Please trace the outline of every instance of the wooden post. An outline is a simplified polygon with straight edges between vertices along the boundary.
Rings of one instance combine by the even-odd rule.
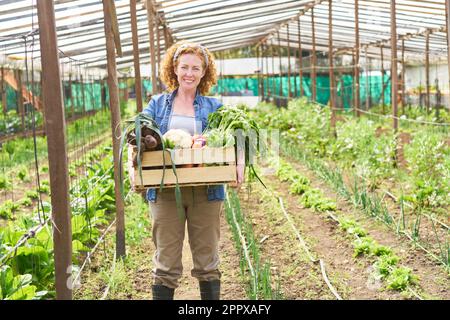
[[[124,91],[124,99],[126,103],[128,103],[129,97],[128,82],[129,78],[127,77],[125,77],[124,84],[125,82]]]
[[[369,56],[368,59],[368,94],[369,98],[368,102],[368,108],[370,109],[372,106],[372,79],[371,74],[372,60]]]
[[[258,98],[259,98],[261,102],[262,100],[263,93],[261,93],[261,85],[260,72],[261,74],[260,65],[260,46],[257,46],[256,49],[257,67],[257,71],[256,69],[257,75],[257,84]]]
[[[279,64],[279,73],[280,79],[279,92],[280,100],[283,95],[282,84],[282,59],[281,54],[282,56],[281,49],[281,43],[280,38],[279,31],[277,31],[278,42],[278,46]]]
[[[405,114],[406,96],[406,83],[405,56],[405,40],[406,39],[402,38],[402,77],[401,75],[402,81],[402,114]]]
[[[6,81],[4,80],[5,76],[5,71],[3,65],[1,68],[1,82],[0,87],[2,106],[2,110],[4,115],[6,115],[7,111],[6,94]]]
[[[298,97],[298,93],[297,82],[297,76],[295,70],[294,70],[293,74],[294,80],[294,96],[297,97]],[[297,61],[298,57],[298,50],[295,50],[295,47],[294,50],[294,61]],[[295,67],[293,68],[295,69]]]
[[[298,38],[299,62],[299,71],[300,91],[300,96],[303,96],[304,94],[303,83],[303,56],[302,51],[301,32],[301,19],[299,15],[297,22],[298,30]]]
[[[334,66],[333,47],[333,23],[332,25],[333,17],[333,5],[332,0],[329,0],[329,15],[328,19],[329,25],[329,51],[328,49],[329,57],[329,67],[330,89],[330,101],[331,117],[330,124],[333,136],[337,138],[336,127],[336,115],[335,86]]]
[[[62,96],[62,86],[60,76],[58,51],[55,22],[54,6],[53,1],[45,0],[37,0],[37,7],[39,27],[43,84],[43,105],[45,109],[45,119],[47,132],[47,141],[51,196],[53,226],[53,237],[55,269],[55,278],[56,300],[72,300],[72,243],[71,218],[69,192],[69,183],[67,157],[66,133],[64,111]]]
[[[270,75],[269,71],[268,54],[268,50],[269,48],[267,42],[265,44],[265,53],[266,71],[266,82],[267,94],[269,98],[270,96],[269,92],[270,90]]]
[[[21,125],[22,131],[24,134],[26,130],[25,125],[25,118],[24,101],[22,93],[22,70],[18,69],[16,70],[17,88],[17,93],[18,113],[20,114],[21,120]]]
[[[102,110],[105,109],[106,101],[106,91],[105,84],[103,79],[100,80],[101,92],[101,100]]]
[[[85,91],[85,87],[83,75],[81,73],[80,78],[80,82],[81,80],[80,86],[82,94],[82,103],[83,113],[83,117],[86,116],[86,112],[87,106],[86,108]]]
[[[264,50],[263,45],[262,43],[259,47],[259,66],[258,68],[260,72],[259,73],[260,80],[261,90],[262,101],[264,101],[265,97],[264,83],[264,79],[263,74],[264,74],[263,57],[263,52]]]
[[[166,50],[170,47],[169,43],[169,39],[168,32],[166,24],[163,25],[164,42],[164,47],[166,52],[168,51]]]
[[[398,91],[398,80],[397,65],[398,61],[397,54],[397,39],[396,16],[396,0],[390,0],[391,6],[391,59],[392,63],[391,72],[392,90],[391,88],[392,98],[393,125],[394,133],[397,133],[398,129],[398,103],[397,99]]]
[[[157,93],[157,78],[156,71],[155,50],[154,27],[154,23],[155,19],[153,9],[152,1],[150,0],[146,0],[147,10],[148,25],[149,33],[150,48],[151,68],[151,73],[152,93],[153,95]]]
[[[276,91],[275,76],[275,54],[273,46],[273,42],[271,39],[271,54],[272,60],[271,58],[272,66],[272,71],[271,75],[272,81],[272,95],[276,95]]]
[[[287,73],[288,79],[287,77],[288,83],[288,97],[291,97],[291,84],[290,80],[291,76],[291,71],[290,52],[290,39],[289,24],[286,25],[287,31],[287,44],[288,62],[288,75]]]
[[[312,34],[312,66],[311,72],[312,72],[311,76],[312,92],[312,101],[316,102],[317,98],[317,91],[316,70],[316,44],[315,29],[314,12],[314,8],[311,8],[311,14]]]
[[[125,239],[124,202],[121,194],[120,185],[120,180],[122,168],[119,167],[120,138],[116,137],[116,128],[120,127],[121,119],[119,104],[117,75],[114,39],[112,29],[112,20],[117,18],[112,16],[112,8],[114,2],[103,0],[104,22],[107,56],[108,83],[110,100],[111,119],[113,146],[114,170],[115,192],[116,216],[116,255],[118,258],[122,258],[126,256]]]
[[[428,114],[431,110],[430,91],[430,58],[429,54],[430,46],[429,48],[430,40],[430,32],[431,31],[427,30],[426,35],[426,41],[425,58],[425,62],[426,90],[426,110]]]
[[[354,100],[354,105],[355,113],[359,118],[360,114],[360,72],[359,66],[360,62],[360,48],[359,25],[359,0],[355,0],[355,51],[354,74],[355,91]]]
[[[381,63],[381,97],[382,111],[383,115],[385,111],[385,100],[384,83],[384,77],[385,73],[384,66],[384,54],[383,45],[382,43],[380,47]]]
[[[135,75],[135,82],[136,104],[138,113],[142,112],[143,108],[142,89],[142,83],[140,69],[139,45],[138,36],[137,24],[136,7],[136,0],[130,0],[130,7],[131,21],[132,33],[133,51],[133,55]]]
[[[447,46],[447,54],[448,66],[449,80],[448,85],[449,83],[448,92],[448,109],[450,113],[450,0],[446,0],[445,5],[446,3],[446,26]]]
[[[69,73],[69,83],[70,95],[71,109],[71,113],[70,117],[73,119],[75,116],[74,100],[72,86],[72,73]]]
[[[264,71],[265,73],[264,66],[264,44],[262,44],[260,54],[261,52],[260,59],[261,66],[260,71],[261,71],[260,74],[261,79],[262,93],[263,101],[264,101],[266,96],[265,89],[266,89],[265,82]]]
[[[369,62],[367,52],[367,45],[365,48],[365,75],[366,77],[365,82],[366,100],[366,110],[369,110],[370,108],[370,103],[369,98],[370,100],[369,74]]]
[[[159,92],[160,92],[162,88],[161,89],[161,84],[159,80],[159,76],[161,61],[161,50],[160,39],[159,16],[156,16],[155,21],[155,26],[157,45],[157,81],[158,87],[157,85],[158,91]]]

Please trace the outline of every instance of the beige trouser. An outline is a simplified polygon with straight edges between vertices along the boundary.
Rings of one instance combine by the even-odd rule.
[[[220,279],[221,274],[218,268],[219,264],[218,247],[220,232],[219,217],[223,207],[223,201],[207,201],[206,185],[200,187],[187,187],[181,188],[184,211],[184,215],[181,219],[177,211],[174,188],[166,189],[158,193],[156,203],[150,203],[150,208],[153,220],[152,230],[154,242],[156,249],[153,259],[154,264],[153,273],[153,284],[166,286],[172,288],[178,287],[178,281],[182,275],[183,268],[182,263],[182,253],[186,221],[194,267],[191,271],[191,275],[201,281],[206,281]]]

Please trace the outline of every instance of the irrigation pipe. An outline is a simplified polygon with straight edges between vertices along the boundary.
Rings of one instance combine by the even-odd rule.
[[[323,278],[328,287],[335,297],[339,300],[343,300],[342,298],[335,289],[332,285],[327,276],[325,268],[325,264],[322,259],[317,260],[313,257],[312,256],[305,242],[301,236],[298,230],[287,213],[284,207],[283,202],[281,197],[277,197],[284,215],[288,221],[291,227],[295,233],[301,245],[307,254],[311,262],[315,264],[319,263],[322,275]]]
[[[5,254],[0,258],[0,267],[3,266],[10,257],[9,256],[11,253],[15,251],[21,246],[28,240],[35,237],[38,232],[44,227],[46,226],[49,221],[51,221],[53,226],[55,227],[55,229],[59,231],[54,221],[51,217],[50,217],[35,227],[28,230],[26,234],[24,234],[14,246]],[[71,200],[71,206],[73,206],[75,201]],[[130,193],[129,191],[125,199],[127,199]]]
[[[407,286],[407,288],[414,296],[420,300],[423,300],[423,298],[409,286]],[[339,224],[341,224],[340,223],[337,217],[329,211],[327,211],[327,213],[333,220]],[[392,267],[391,267],[389,267],[392,273],[393,269]],[[360,239],[359,238],[359,236],[355,234],[356,238]]]
[[[441,126],[446,126],[444,127],[450,126],[450,123],[442,123],[423,121],[418,120],[399,117],[396,117],[392,115],[386,115],[370,112],[362,109],[356,108],[359,111],[363,113],[371,115],[380,117],[396,119],[402,121],[411,122],[415,123],[432,125]],[[312,103],[320,106],[329,108],[329,106],[318,102],[310,101]],[[281,96],[271,95],[274,97],[283,98],[293,100],[293,98]],[[334,110],[338,111],[342,111],[342,109],[335,108]],[[355,110],[356,109],[355,108],[349,109],[351,110]]]
[[[400,234],[404,234],[411,241],[417,246],[432,257],[434,259],[441,264],[443,264],[446,269],[450,268],[449,267],[446,263],[446,262],[441,259],[427,249],[423,247],[420,243],[412,238],[406,231],[402,230],[398,230],[397,233]],[[376,216],[370,215],[372,217],[389,227],[392,228],[392,226],[380,217],[381,216],[375,215]],[[354,205],[359,207],[359,204]]]
[[[74,286],[79,278],[88,261],[90,261],[91,256],[94,254],[101,242],[103,242],[103,240],[106,235],[110,230],[115,223],[116,221],[116,219],[113,220],[113,221],[103,233],[91,251],[89,252],[88,253],[81,267],[76,276],[72,282],[72,285],[74,289],[76,287]]]
[[[421,249],[428,254],[438,262],[444,265],[444,267],[448,270],[450,270],[450,266],[445,263],[442,259],[438,257],[433,253],[424,247],[408,233],[400,229],[399,234],[404,234],[410,241],[414,243],[414,245],[419,247]]]
[[[441,123],[433,122],[423,121],[412,119],[398,117],[391,115],[386,115],[374,113],[364,110],[357,108],[355,109],[363,113],[375,116],[389,118],[410,122],[422,124],[426,124],[440,126],[450,126],[450,123]]]
[[[9,255],[14,252],[29,239],[34,238],[39,231],[46,226],[46,225],[51,219],[52,218],[47,218],[46,220],[35,227],[30,229],[27,233],[23,235],[15,245],[4,255],[0,258],[0,267],[4,266],[4,265],[9,258],[10,258]]]
[[[420,213],[420,214],[430,219],[439,224],[443,227],[447,229],[450,229],[450,227],[438,219],[428,214],[421,212]],[[390,197],[396,202],[398,202],[398,199],[392,194],[388,191],[383,189],[380,190],[385,193]],[[413,209],[413,206],[409,203],[407,201],[403,200],[403,203],[410,208]]]
[[[420,212],[420,214],[432,220],[447,229],[450,229],[450,227],[438,219],[428,214]],[[396,202],[398,202],[399,201],[397,197],[387,190],[385,189],[380,188],[379,190],[386,194]],[[353,173],[357,176],[367,182],[371,182],[368,179],[356,173]],[[413,209],[413,206],[408,202],[404,200],[403,201],[404,205],[405,205],[410,208]]]
[[[407,284],[406,286],[406,290],[407,288],[417,299],[422,300],[424,299],[414,290]],[[391,273],[392,272],[395,270],[392,266],[387,266]],[[357,235],[359,234],[353,234],[357,240],[362,239]]]
[[[428,250],[422,246],[416,241],[406,232],[402,230],[401,231],[397,231],[398,234],[403,234],[408,237],[411,241],[426,253],[428,254],[435,260],[440,264],[444,265],[445,269],[450,269],[447,263]],[[391,228],[392,228],[392,226],[384,220],[377,215],[374,216],[370,215],[373,219],[374,218],[379,221]],[[311,168],[311,166],[307,164],[307,166],[315,172],[317,173],[315,168]],[[360,208],[359,204],[356,204],[352,202],[354,206]],[[308,162],[308,160],[306,160],[306,155],[302,158],[307,162]],[[325,178],[321,177],[323,181],[324,179]]]
[[[298,230],[293,223],[291,218],[287,213],[284,207],[283,202],[281,197],[277,197],[279,198],[277,199],[280,204],[280,206],[284,215],[288,221],[293,230],[297,237],[302,247],[305,251],[310,261],[316,264],[318,260],[313,257],[310,252],[305,242],[301,236]]]
[[[231,214],[232,212],[233,221],[237,229],[241,244],[243,248],[245,257],[247,261],[251,274],[254,280],[254,282],[253,283],[256,297],[256,301],[258,299],[257,284],[256,286],[257,281],[255,272],[250,259],[246,243],[245,238],[242,233],[236,218],[233,207],[230,204]]]
[[[111,280],[110,280],[107,287],[106,288],[100,300],[105,300],[109,292],[111,285]],[[113,262],[111,274],[113,274],[115,272],[116,254],[117,251],[115,250],[114,249]]]

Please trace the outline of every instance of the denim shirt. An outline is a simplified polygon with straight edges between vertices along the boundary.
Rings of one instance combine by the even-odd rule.
[[[177,92],[177,89],[171,93],[153,96],[147,107],[142,111],[150,116],[155,120],[159,127],[162,134],[165,134],[168,130],[169,121],[172,114],[173,106],[173,102]],[[208,115],[216,110],[223,105],[218,99],[202,96],[197,92],[194,102],[195,117],[197,126],[201,125],[201,132],[207,127]],[[207,186],[207,197],[208,201],[221,201],[225,199],[225,191],[223,185]],[[157,190],[154,188],[147,189],[146,197],[149,202],[156,202],[157,194]]]

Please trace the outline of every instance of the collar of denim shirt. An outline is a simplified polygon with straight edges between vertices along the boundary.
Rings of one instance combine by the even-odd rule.
[[[176,95],[178,91],[178,88],[176,88],[172,93],[168,94],[167,99],[167,101],[171,106],[173,101],[174,100]],[[194,105],[197,104],[199,104],[201,95],[200,94],[199,90],[197,87],[196,94],[194,100]]]

